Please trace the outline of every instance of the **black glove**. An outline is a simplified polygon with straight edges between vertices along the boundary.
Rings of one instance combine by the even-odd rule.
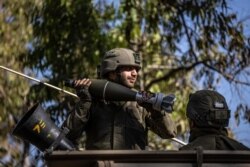
[[[154,93],[142,91],[138,93],[137,97],[137,101],[139,105],[147,109],[151,110],[151,109],[155,110],[159,112],[163,115],[165,115],[165,112],[171,113],[173,111],[173,107],[175,99],[175,95],[174,94],[170,94],[166,96],[165,96],[161,93]]]
[[[148,100],[155,97],[155,94],[149,91],[141,91],[139,92],[142,96],[142,100],[141,101],[137,101],[139,105],[146,109],[147,111],[151,113],[151,117],[154,119],[161,119],[165,114],[165,112],[162,113],[162,111],[157,111],[153,109],[153,104],[147,101],[150,101]]]
[[[91,102],[92,100],[91,93],[90,95],[89,90],[87,86],[83,87],[79,89],[76,89],[77,96],[79,97],[81,101],[86,101]]]
[[[142,95],[142,99],[143,100],[137,101],[139,105],[147,109],[152,109],[152,104],[147,102],[148,100],[154,96],[154,94],[152,92],[148,91],[139,91],[139,95],[140,93]]]

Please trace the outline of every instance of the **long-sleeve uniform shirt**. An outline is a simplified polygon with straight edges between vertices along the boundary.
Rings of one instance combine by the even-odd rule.
[[[86,133],[86,149],[92,150],[107,149],[121,150],[130,149],[145,149],[147,145],[147,135],[148,129],[152,130],[156,134],[165,139],[174,137],[176,134],[176,128],[174,123],[170,117],[168,113],[156,111],[151,109],[147,110],[145,108],[141,107],[135,102],[112,102],[96,101],[88,102],[80,101],[73,112],[70,113],[65,123],[67,127],[70,131],[67,136],[70,140],[75,141],[81,137],[83,131],[87,132]]]
[[[225,128],[221,129],[217,129],[213,128],[209,127],[211,128],[196,128],[192,129],[190,133],[189,144],[184,146],[179,149],[182,150],[194,150],[201,146],[204,150],[250,150],[250,149],[241,143],[235,140],[228,137],[228,134],[226,129]]]

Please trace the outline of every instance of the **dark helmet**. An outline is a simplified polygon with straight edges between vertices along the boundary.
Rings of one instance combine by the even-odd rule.
[[[194,121],[195,125],[199,127],[215,127],[219,128],[228,126],[230,115],[230,110],[229,110],[225,99],[222,95],[215,91],[209,90],[200,90],[190,95],[188,104],[187,105],[187,109],[186,113],[187,117],[193,121]]]
[[[102,79],[108,72],[115,71],[118,67],[123,66],[133,66],[139,69],[141,69],[140,62],[140,58],[139,54],[138,54],[133,51],[129,49],[123,48],[115,48],[105,53],[101,63],[100,68],[99,74]]]

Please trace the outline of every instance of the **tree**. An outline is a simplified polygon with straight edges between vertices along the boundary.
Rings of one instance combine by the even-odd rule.
[[[27,101],[26,97],[29,92],[29,83],[21,78],[14,75],[9,75],[9,73],[1,69],[0,74],[0,106],[1,110],[0,123],[0,166],[8,166],[17,164],[19,159],[21,164],[25,154],[20,155],[22,149],[25,153],[28,149],[28,144],[18,145],[20,141],[16,141],[16,145],[8,142],[14,139],[10,134],[15,125],[17,119],[22,116],[22,115],[26,109],[24,105]],[[22,61],[21,62],[19,58],[27,54],[28,42],[31,40],[33,29],[32,25],[29,21],[29,17],[28,17],[33,5],[37,5],[37,1],[17,1],[19,0],[7,1],[4,0],[0,2],[0,64],[14,69],[20,71],[25,71],[25,67]],[[8,161],[8,157],[15,157]]]
[[[203,80],[201,88],[215,88],[223,79],[227,81],[232,85],[245,85],[249,86],[249,81],[246,80],[249,75],[249,46],[248,39],[243,33],[244,27],[241,22],[237,22],[237,18],[235,14],[229,11],[226,1],[174,1],[140,1],[126,0],[121,2],[115,22],[120,21],[120,23],[116,30],[110,32],[117,32],[124,35],[115,40],[124,39],[130,47],[142,53],[143,65],[144,67],[141,74],[142,80],[141,87],[147,90],[166,92],[175,92],[178,99],[176,109],[179,113],[174,113],[179,123],[179,127],[181,134],[186,130],[186,122],[183,122],[186,103],[189,93],[198,88],[198,81]],[[247,78],[238,79],[245,74]]]
[[[185,108],[189,93],[200,88],[215,88],[223,79],[234,85],[244,85],[249,86],[247,79],[249,75],[249,44],[244,33],[244,24],[237,21],[237,16],[229,10],[225,0],[213,0],[207,1],[187,0],[167,1],[163,0],[145,1],[139,0],[101,1],[61,0],[57,1],[47,0],[41,2],[36,1],[16,2],[18,6],[6,1],[2,1],[1,20],[1,40],[0,53],[5,57],[0,62],[20,71],[24,72],[57,86],[73,91],[63,86],[63,81],[67,78],[77,78],[85,76],[96,78],[96,67],[105,51],[115,47],[128,47],[140,53],[143,67],[140,74],[140,82],[137,87],[154,92],[161,92],[166,94],[173,92],[177,95],[177,99],[173,115],[178,125],[178,131],[181,137],[186,130]],[[59,125],[75,102],[74,98],[63,95],[56,91],[38,84],[30,84],[23,79],[15,76],[16,82],[12,86],[10,77],[0,81],[1,85],[0,94],[5,101],[9,97],[20,102],[15,103],[8,101],[0,102],[2,109],[15,116],[23,108],[24,112],[36,102],[41,103],[51,115],[53,120]],[[176,146],[169,145],[169,141],[158,140],[157,136],[149,135],[151,149],[165,149]],[[5,123],[8,119],[7,114],[0,122]],[[1,71],[0,76],[13,76]],[[11,33],[15,34],[15,38],[9,38]],[[6,134],[0,136],[6,139]],[[12,64],[13,55],[16,55]],[[248,111],[246,107],[241,108]],[[7,10],[10,14],[6,15]],[[245,74],[246,78],[241,77]]]

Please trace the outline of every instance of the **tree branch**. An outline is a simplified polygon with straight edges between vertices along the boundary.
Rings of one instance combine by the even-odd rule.
[[[215,71],[220,74],[227,80],[233,82],[237,84],[242,84],[243,85],[250,86],[250,83],[241,81],[240,80],[236,80],[233,75],[228,74],[221,71],[214,67],[209,65],[206,63],[204,63],[205,66],[214,71]]]
[[[181,71],[185,71],[187,72],[191,70],[195,67],[201,64],[203,64],[207,61],[209,60],[204,60],[202,61],[198,61],[194,63],[189,66],[185,66],[176,68],[171,70],[163,76],[159,78],[157,78],[148,83],[145,87],[145,90],[148,90],[152,85],[161,81],[166,80],[177,73]]]

